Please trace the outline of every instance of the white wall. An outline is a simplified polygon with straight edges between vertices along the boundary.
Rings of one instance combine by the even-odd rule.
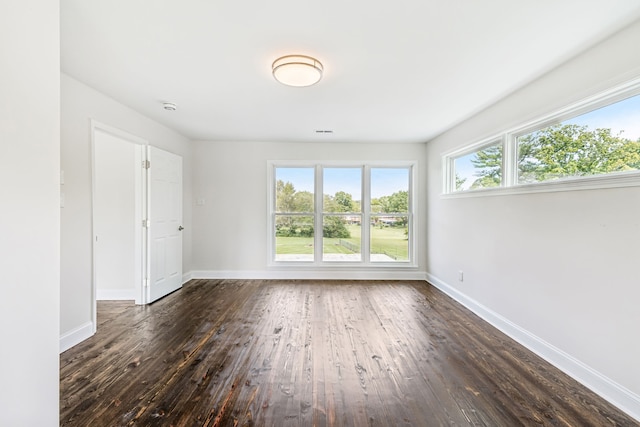
[[[191,166],[191,144],[186,138],[74,79],[62,73],[61,80],[61,166],[65,173],[65,207],[61,212],[61,307],[60,326],[62,335],[61,346],[65,348],[90,335],[92,328],[92,267],[91,153],[91,119],[121,130],[146,140],[152,145],[182,156],[185,171],[189,171]],[[191,265],[191,175],[185,172],[184,181],[183,206],[185,231],[183,237],[183,267],[187,272]]]
[[[0,426],[57,426],[59,417],[58,401],[59,365],[58,353],[59,279],[59,146],[60,142],[59,123],[60,106],[59,79],[59,2],[46,0],[0,2],[0,222],[3,226],[0,241],[0,264],[2,291],[0,302]]]
[[[536,350],[636,417],[640,419],[640,342],[639,338],[640,318],[640,274],[637,266],[640,255],[640,187],[519,195],[461,198],[442,198],[442,153],[514,126],[618,83],[640,75],[640,56],[635,54],[640,38],[640,22],[620,33],[579,56],[427,144],[428,164],[428,240],[427,269],[432,281],[520,340]],[[464,282],[458,282],[458,270],[464,270]]]
[[[193,206],[194,229],[198,232],[193,237],[193,263],[194,277],[287,277],[290,272],[267,267],[267,160],[345,160],[364,161],[409,160],[418,162],[418,192],[424,192],[422,185],[425,181],[425,144],[281,143],[251,142],[194,142],[194,200],[205,199],[205,204]],[[424,278],[425,265],[424,260],[425,247],[424,239],[419,239],[417,250],[419,265],[410,277]],[[344,278],[364,278],[372,269],[347,272],[341,269],[337,276]],[[423,197],[419,201],[416,223],[418,230],[425,230],[425,224],[420,213],[425,211],[425,201]],[[320,277],[328,271],[324,271],[290,273],[296,277]],[[384,276],[405,277],[401,271]]]

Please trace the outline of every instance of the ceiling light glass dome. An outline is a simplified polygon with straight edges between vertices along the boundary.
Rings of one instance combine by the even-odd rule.
[[[300,87],[310,86],[320,81],[323,74],[323,65],[316,59],[312,57],[304,55],[288,55],[279,58],[274,61],[272,65],[272,73],[275,79],[281,83],[289,86]]]

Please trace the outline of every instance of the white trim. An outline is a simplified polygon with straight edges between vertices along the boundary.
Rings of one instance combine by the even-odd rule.
[[[96,171],[95,147],[96,141],[95,132],[99,131],[120,138],[136,145],[134,156],[136,163],[146,159],[146,147],[150,143],[145,139],[137,136],[115,127],[105,124],[94,119],[90,119],[91,139],[91,205],[92,249],[92,318],[93,324],[97,326],[97,304],[98,296],[96,272],[97,255],[95,221]],[[146,171],[140,167],[135,175],[135,231],[135,238],[134,247],[136,262],[134,299],[136,304],[145,304],[144,294],[145,288],[143,283],[147,275],[145,264],[147,256],[146,231],[141,224],[146,215],[147,207],[146,194]]]
[[[586,190],[591,190],[612,188],[635,187],[640,186],[640,171],[629,171],[595,176],[583,177],[576,179],[562,179],[537,183],[515,185],[510,187],[499,187],[456,192],[447,194],[441,194],[441,199],[477,197],[540,193]]]
[[[96,331],[95,324],[92,322],[88,322],[72,330],[61,335],[59,341],[59,348],[61,353],[67,350],[94,335]]]
[[[424,271],[386,270],[371,271],[362,269],[358,270],[343,270],[345,269],[332,270],[329,268],[324,268],[313,270],[303,270],[291,268],[292,269],[272,270],[197,270],[189,273],[192,279],[268,279],[282,280],[290,279],[309,280],[426,280],[426,274]]]
[[[455,180],[454,163],[454,158],[448,155],[442,155],[441,158],[442,178],[441,187],[441,194],[450,194],[454,192]]]
[[[322,262],[323,250],[319,250],[323,247],[323,237],[320,233],[320,230],[323,230],[323,224],[324,218],[323,214],[324,190],[323,173],[324,167],[318,164],[314,165],[314,203],[312,217],[313,215],[314,229],[318,232],[314,232],[313,240],[314,252],[314,264],[318,264]],[[277,256],[275,250],[271,257],[272,261],[272,265],[276,265],[280,264],[277,259]],[[277,238],[273,233],[271,238],[276,242]],[[274,221],[277,217],[276,212],[274,209]],[[272,234],[275,228],[276,227],[270,227]],[[360,168],[361,172],[362,177],[362,168]],[[277,169],[276,165],[273,169]],[[274,243],[274,248],[277,248]]]
[[[517,164],[518,148],[515,142],[512,143],[510,134],[505,134],[502,141],[503,147],[502,170],[502,177],[501,188],[509,188],[518,185],[518,166]]]
[[[90,119],[91,126],[92,130],[100,130],[113,136],[121,138],[138,145],[148,145],[148,141],[145,139],[137,136],[115,127],[105,124],[94,119]]]
[[[96,298],[98,300],[128,300],[135,301],[136,293],[136,289],[97,289]]]
[[[188,273],[183,273],[182,278],[182,285],[183,285],[190,281],[193,277],[192,272],[186,272]]]
[[[486,307],[430,273],[426,273],[427,281],[473,312],[481,318],[542,358],[567,374],[629,415],[640,421],[640,396],[636,394],[580,361],[569,354],[547,342],[497,313]]]
[[[147,186],[147,175],[146,170],[139,166],[147,159],[145,149],[145,145],[136,144],[135,149],[135,162],[137,169],[137,173],[135,173],[135,196],[134,194],[135,202],[135,227],[134,232],[136,237],[134,243],[134,251],[136,267],[134,282],[134,299],[136,304],[143,304],[143,297],[145,278],[147,275],[145,263],[147,256],[146,235],[147,229],[142,226],[142,220],[147,218],[147,205],[145,197]]]

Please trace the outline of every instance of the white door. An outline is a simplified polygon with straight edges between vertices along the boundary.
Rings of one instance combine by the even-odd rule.
[[[147,304],[152,302],[182,287],[182,158],[177,155],[149,146],[147,156],[149,162],[148,177],[148,273],[149,275]]]

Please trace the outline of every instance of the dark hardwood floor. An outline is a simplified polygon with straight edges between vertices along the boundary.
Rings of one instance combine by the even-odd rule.
[[[139,307],[127,302],[98,302],[98,334],[61,355],[61,425],[66,426],[520,426],[638,426],[637,422],[493,328],[429,284],[417,281],[313,281],[193,280],[181,290],[149,306]]]

